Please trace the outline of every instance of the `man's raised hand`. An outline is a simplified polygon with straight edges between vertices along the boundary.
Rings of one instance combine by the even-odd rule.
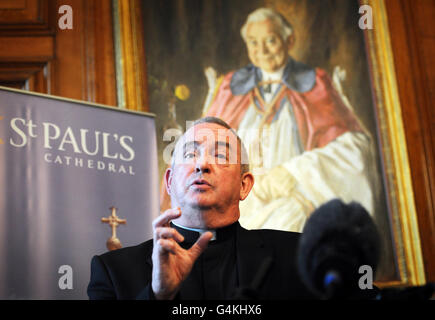
[[[174,219],[180,217],[182,211],[178,208],[167,210],[153,221],[153,238],[154,244],[152,256],[153,267],[152,274],[152,289],[156,299],[173,299],[178,291],[182,283],[187,277],[191,270],[194,263],[201,253],[204,251],[212,237],[212,232],[207,232],[203,233],[192,247],[187,250],[183,249],[178,243],[184,240],[183,236],[175,229],[169,226],[169,222]]]

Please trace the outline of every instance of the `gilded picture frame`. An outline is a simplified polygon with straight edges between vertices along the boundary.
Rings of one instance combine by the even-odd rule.
[[[385,174],[389,192],[388,197],[391,209],[390,216],[391,227],[393,234],[393,243],[396,253],[396,261],[400,276],[398,280],[385,283],[380,285],[394,286],[413,285],[420,285],[425,283],[425,275],[417,219],[406,141],[394,65],[394,59],[388,27],[388,18],[384,1],[371,0],[361,2],[371,6],[373,14],[373,24],[377,27],[370,31],[366,32],[369,53],[371,64],[374,93],[377,106],[382,145],[382,152],[386,166]]]
[[[359,2],[355,1],[358,5],[370,5],[374,28],[363,31],[369,70],[371,92],[374,104],[378,134],[378,149],[382,164],[392,248],[394,263],[390,268],[395,268],[395,276],[377,281],[376,284],[381,287],[413,285],[420,285],[425,283],[424,269],[415,204],[401,110],[394,65],[394,57],[391,46],[388,25],[388,19],[384,0],[364,0]],[[143,46],[159,46],[159,42],[147,43],[147,30],[140,1],[113,0],[113,5],[115,44],[117,55],[117,75],[118,105],[128,109],[154,111],[159,122],[159,113],[152,109],[150,97],[153,89],[147,69],[153,63],[163,63],[159,61],[150,61]],[[274,6],[280,0],[272,1],[265,0],[264,5]],[[141,9],[143,14],[137,14]]]

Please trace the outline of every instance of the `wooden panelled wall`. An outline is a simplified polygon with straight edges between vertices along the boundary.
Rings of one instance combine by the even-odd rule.
[[[112,0],[70,0],[66,1],[46,0],[1,0],[0,5],[0,85],[4,85],[39,92],[111,105],[117,105],[116,94],[112,7]],[[386,0],[394,59],[407,141],[423,253],[427,280],[435,282],[435,150],[435,109],[433,105],[435,98],[435,0]],[[73,9],[73,30],[61,30],[58,26],[59,13],[57,8],[68,3]]]
[[[33,91],[93,102],[116,105],[116,89],[113,41],[112,9],[110,0],[64,0],[60,1],[52,0],[1,0],[0,5],[0,85],[26,89]],[[58,12],[61,5],[70,5],[73,10],[73,28],[63,30],[58,27],[58,20],[63,14]]]

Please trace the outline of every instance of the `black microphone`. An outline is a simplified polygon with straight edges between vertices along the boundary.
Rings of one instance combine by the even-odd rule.
[[[316,295],[324,299],[361,299],[372,298],[377,292],[366,292],[371,290],[360,290],[359,285],[359,280],[362,275],[358,272],[361,266],[371,266],[374,276],[379,259],[380,249],[380,238],[375,224],[369,214],[360,204],[353,202],[346,204],[340,200],[334,199],[322,205],[312,213],[305,225],[300,240],[298,250],[298,269],[303,282]]]

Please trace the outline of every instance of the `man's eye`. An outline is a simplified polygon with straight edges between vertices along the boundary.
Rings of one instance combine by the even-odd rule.
[[[184,156],[184,158],[189,159],[191,159],[195,157],[195,153],[191,152],[187,153],[185,153]]]
[[[276,38],[274,37],[269,38],[267,39],[267,43],[271,44],[275,44],[276,42]]]
[[[216,154],[216,157],[220,159],[226,159],[226,155],[224,154]]]
[[[256,46],[257,45],[257,41],[255,40],[251,40],[247,42],[252,46]]]

